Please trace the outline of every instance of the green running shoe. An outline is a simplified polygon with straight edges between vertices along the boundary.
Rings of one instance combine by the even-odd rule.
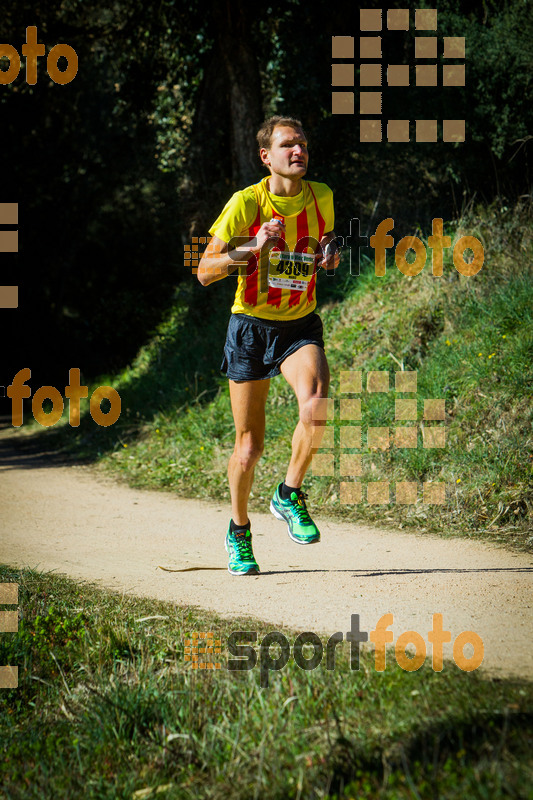
[[[260,571],[252,550],[252,536],[250,530],[243,530],[232,533],[230,527],[226,536],[225,545],[229,558],[228,571],[234,575],[257,575]]]
[[[311,518],[307,509],[305,500],[308,496],[300,490],[291,494],[291,498],[287,500],[282,499],[280,492],[281,484],[278,485],[270,504],[270,510],[277,519],[284,520],[288,525],[288,533],[290,538],[294,541],[300,544],[311,544],[320,541],[320,534],[317,527]]]

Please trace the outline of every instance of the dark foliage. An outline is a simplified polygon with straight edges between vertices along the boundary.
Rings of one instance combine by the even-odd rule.
[[[32,367],[34,384],[65,385],[68,367],[79,366],[88,376],[117,369],[129,361],[169,307],[176,284],[194,279],[183,265],[183,245],[194,235],[203,235],[233,190],[263,175],[258,159],[254,165],[253,131],[261,114],[288,113],[303,118],[311,146],[311,179],[325,180],[336,190],[337,232],[347,236],[351,217],[362,219],[362,233],[371,234],[378,220],[392,215],[399,235],[433,218],[458,216],[473,196],[488,200],[496,196],[512,199],[530,193],[531,173],[532,90],[531,79],[533,24],[530,4],[522,0],[439,3],[439,35],[465,35],[467,44],[465,89],[415,87],[383,90],[384,118],[467,118],[467,141],[463,144],[360,144],[357,115],[331,116],[331,35],[359,35],[359,9],[352,4],[336,4],[319,16],[312,5],[276,0],[259,13],[239,0],[205,3],[164,0],[156,5],[126,0],[114,4],[67,1],[13,4],[0,18],[0,40],[21,49],[27,25],[35,25],[47,51],[60,41],[72,45],[79,55],[79,73],[71,83],[59,87],[48,78],[45,58],[40,58],[38,84],[27,86],[24,67],[15,82],[0,87],[3,129],[1,157],[2,202],[19,202],[20,254],[3,256],[5,283],[20,286],[20,308],[3,311],[3,334],[11,340],[3,384],[22,366]],[[383,31],[384,64],[414,62],[412,31],[407,35]],[[354,91],[357,106],[358,73],[356,67]]]

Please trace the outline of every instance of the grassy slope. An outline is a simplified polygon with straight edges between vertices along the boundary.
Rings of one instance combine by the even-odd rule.
[[[530,683],[484,679],[446,664],[442,673],[433,673],[428,662],[418,672],[404,672],[389,660],[384,674],[375,672],[372,655],[362,657],[360,670],[352,672],[344,656],[335,672],[302,672],[292,661],[261,691],[258,672],[198,674],[185,669],[183,642],[192,631],[214,630],[224,642],[231,631],[257,629],[259,642],[269,626],[104,592],[60,578],[0,568],[0,580],[20,582],[20,632],[0,636],[0,663],[20,666],[20,689],[0,691],[0,735],[5,745],[0,760],[0,797],[138,798],[155,796],[147,787],[168,787],[157,796],[187,798],[350,798],[396,800],[411,798],[531,798],[532,698]],[[527,219],[510,212],[485,212],[479,221],[469,220],[466,231],[484,238],[488,261],[476,279],[457,278],[449,262],[440,281],[425,274],[409,280],[390,268],[386,279],[346,277],[327,284],[323,308],[333,380],[332,396],[338,396],[340,370],[418,370],[419,413],[423,398],[446,396],[447,449],[363,453],[371,479],[442,479],[451,487],[445,506],[340,506],[337,480],[310,477],[313,508],[349,519],[365,519],[501,539],[527,546],[530,529],[530,401],[532,333],[530,291],[532,272],[531,245],[522,239]],[[205,497],[227,497],[225,470],[233,433],[227,390],[217,371],[232,285],[229,280],[205,292],[192,285],[176,300],[166,320],[124,375],[100,379],[118,386],[124,410],[116,426],[104,430],[85,418],[79,428],[48,429],[49,443],[94,459],[136,484]],[[263,508],[287,456],[295,412],[290,392],[281,379],[271,382],[267,451],[258,471],[253,506]],[[393,395],[363,394],[364,425],[392,425]],[[196,298],[203,300],[200,313],[193,310]],[[291,644],[296,633],[284,631]]]
[[[485,265],[475,277],[461,277],[451,262],[451,250],[445,251],[444,277],[434,278],[428,265],[417,277],[405,277],[390,263],[385,277],[377,278],[368,260],[361,276],[350,276],[345,262],[335,280],[322,279],[319,292],[332,377],[331,393],[339,414],[340,374],[342,370],[362,370],[364,388],[369,370],[389,371],[391,392],[373,394],[362,392],[363,481],[389,481],[391,488],[389,505],[340,504],[338,470],[332,478],[309,475],[306,481],[314,513],[453,534],[478,536],[531,548],[532,466],[531,400],[533,343],[531,211],[523,207],[511,210],[493,208],[473,214],[446,232],[475,234],[485,245]],[[102,464],[135,485],[169,490],[180,494],[229,501],[226,470],[233,443],[233,428],[227,383],[218,373],[226,321],[234,287],[231,279],[205,289],[194,284],[182,289],[161,325],[130,368],[120,375],[99,380],[117,386],[124,404],[120,420],[110,429],[99,428],[87,417],[78,430],[63,425],[61,443],[71,452],[99,458]],[[297,410],[290,388],[280,376],[272,381],[267,410],[266,452],[257,468],[251,510],[263,509],[277,482],[284,477]],[[367,426],[394,426],[394,371],[417,370],[418,384],[418,398],[418,448],[372,452],[365,446]],[[424,449],[421,428],[445,423],[423,423],[423,401],[427,398],[446,398],[446,448]],[[422,481],[446,482],[446,501],[442,506],[423,503]],[[417,481],[419,494],[415,505],[394,504],[396,481]],[[335,425],[335,453],[339,453],[339,418]]]
[[[477,672],[464,673],[448,662],[441,673],[432,672],[429,658],[417,672],[402,671],[389,653],[385,672],[375,672],[373,655],[363,652],[358,669],[350,670],[347,650],[338,651],[334,672],[319,666],[312,672],[299,669],[291,658],[284,669],[270,673],[269,688],[260,689],[259,666],[245,673],[226,670],[227,636],[234,630],[257,630],[259,644],[269,630],[265,624],[246,620],[223,620],[213,614],[99,590],[89,584],[0,566],[0,581],[19,582],[19,632],[0,636],[0,663],[19,666],[19,688],[0,691],[0,797],[12,800],[36,798],[133,799],[156,796],[150,789],[165,787],[157,797],[221,800],[260,798],[267,800],[355,798],[362,800],[426,800],[530,798],[533,781],[533,684],[484,678]],[[222,669],[206,673],[188,669],[184,656],[185,639],[198,631],[211,631],[222,640]],[[292,648],[296,633],[285,629],[284,633]]]

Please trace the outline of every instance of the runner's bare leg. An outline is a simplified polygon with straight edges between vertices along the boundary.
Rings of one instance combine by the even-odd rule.
[[[325,353],[318,345],[310,344],[304,346],[284,360],[280,368],[282,373],[295,392],[299,404],[300,418],[292,437],[292,454],[285,480],[286,486],[301,487],[311,461],[312,455],[318,448],[325,429],[325,420],[313,419],[313,406],[317,407],[316,400],[327,398],[330,375]]]
[[[265,406],[270,383],[270,379],[240,382],[229,380],[231,402],[236,434],[234,451],[229,461],[228,474],[232,506],[232,519],[238,525],[245,525],[248,520],[248,501],[254,477],[254,469],[263,451],[265,430]]]

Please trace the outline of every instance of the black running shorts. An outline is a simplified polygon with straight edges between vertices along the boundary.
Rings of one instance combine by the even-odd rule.
[[[313,312],[300,319],[288,321],[277,321],[267,320],[243,314],[232,314],[229,321],[221,370],[230,379],[236,381],[262,380],[280,374],[280,366],[286,358],[304,345],[315,344],[324,349],[322,320]]]

